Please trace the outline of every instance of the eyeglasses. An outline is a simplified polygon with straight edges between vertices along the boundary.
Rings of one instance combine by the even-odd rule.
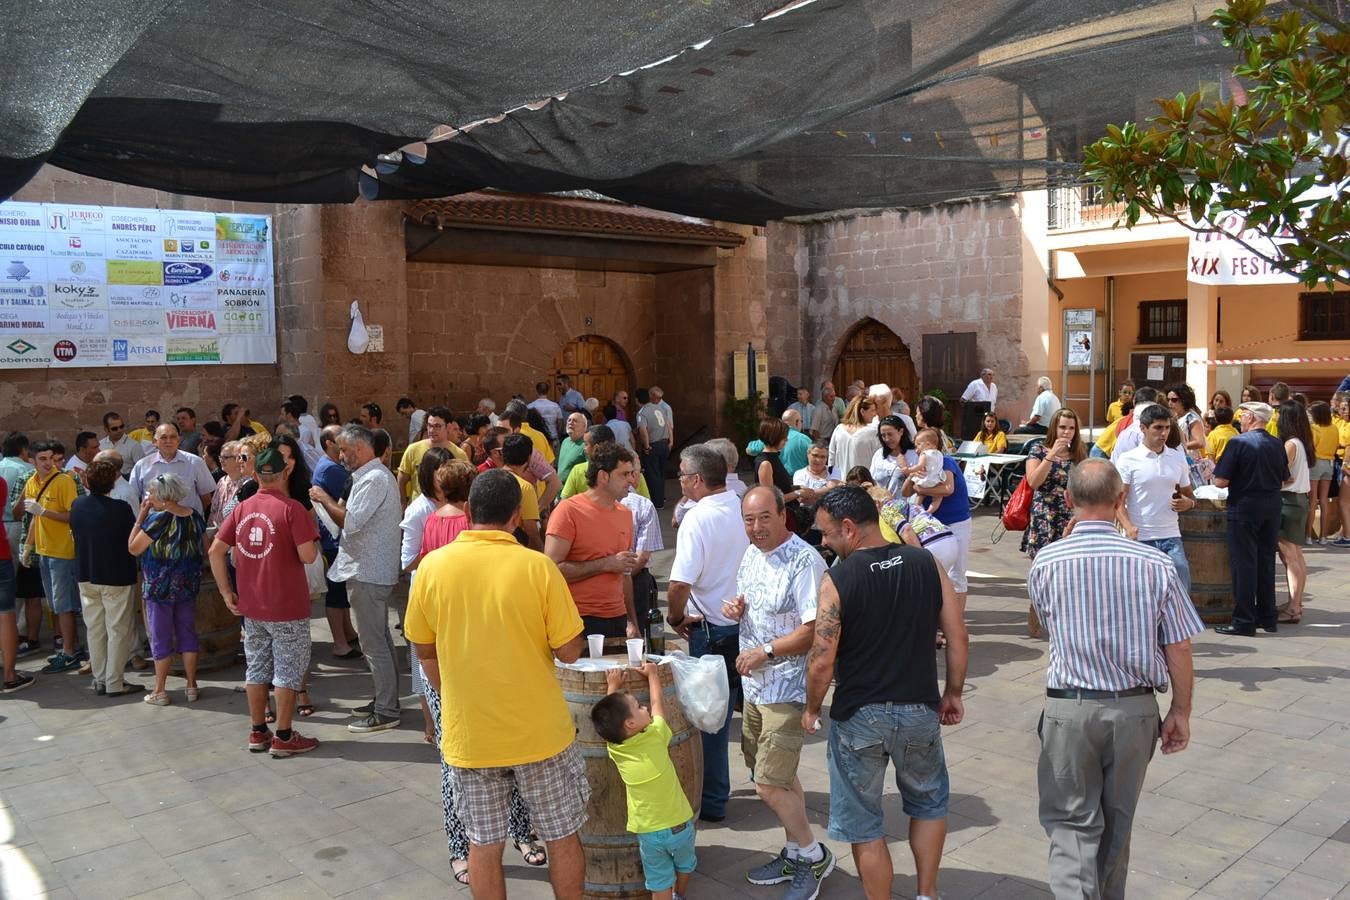
[[[1170,403],[1180,403],[1181,401],[1179,397],[1175,396],[1169,396],[1166,400]]]
[[[693,477],[699,477],[699,473],[692,473],[680,472],[677,476],[678,480],[682,480],[686,478]]]
[[[119,433],[125,430],[125,425],[119,425],[117,426],[109,426],[108,430],[110,434],[111,433]]]
[[[246,461],[253,458],[247,454],[241,454],[233,457],[239,461]]]

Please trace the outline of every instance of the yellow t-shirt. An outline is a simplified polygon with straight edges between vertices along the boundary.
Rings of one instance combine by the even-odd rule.
[[[398,469],[398,474],[407,475],[409,480],[406,489],[408,499],[414,498],[420,494],[417,474],[421,461],[432,445],[430,439],[424,439],[410,444],[403,453]],[[458,446],[451,443],[447,448],[454,458],[467,462],[469,461],[468,455]]]
[[[584,626],[558,567],[543,554],[521,547],[509,533],[492,530],[470,530],[424,557],[414,578],[405,620],[406,637],[417,644],[435,644],[439,663],[442,706],[442,755],[448,765],[467,768],[505,767],[540,761],[561,753],[575,739],[575,727],[556,675],[552,652],[580,635]]]
[[[689,821],[693,815],[687,796],[682,788],[669,753],[669,743],[674,734],[663,717],[654,717],[650,725],[619,744],[607,743],[608,754],[615,764],[625,785],[628,817],[626,829],[633,834],[649,833],[673,827]]]
[[[555,462],[556,456],[546,436],[533,428],[527,423],[522,423],[520,433],[530,438],[535,448],[545,459],[551,465]]]
[[[1340,432],[1336,425],[1322,426],[1313,423],[1311,426],[1314,440],[1315,452],[1317,460],[1331,460],[1335,458],[1341,441]]]
[[[1220,459],[1229,440],[1237,436],[1238,432],[1231,424],[1219,424],[1209,434],[1206,440],[1208,456],[1216,462]]]
[[[142,443],[146,443],[153,442],[154,436],[152,432],[146,428],[142,427],[133,430],[128,433],[127,437],[135,441]]]
[[[1338,454],[1340,458],[1344,459],[1350,450],[1350,420],[1335,419],[1334,421],[1339,433],[1340,450]]]
[[[988,435],[983,431],[979,431],[973,440],[984,445],[988,453],[993,454],[1007,453],[1007,439],[1005,433],[1001,431],[997,431],[992,435]]]
[[[1095,442],[1095,446],[1100,450],[1109,458],[1119,437],[1121,430],[1117,427],[1119,420],[1115,423],[1111,423],[1111,427],[1107,427]]]
[[[24,499],[37,499],[41,493],[39,503],[47,510],[68,514],[78,494],[74,480],[68,473],[56,472],[45,481],[40,481],[37,473],[28,479],[24,493]],[[35,548],[38,555],[60,559],[75,559],[75,545],[72,531],[68,523],[42,516],[32,518]]]
[[[588,487],[586,480],[587,464],[583,461],[572,468],[565,482],[560,495],[563,500],[587,491]],[[636,490],[644,498],[650,499],[648,486],[643,475],[640,472]]]
[[[513,472],[519,484],[522,496],[520,510],[520,517],[522,521],[537,521],[541,518],[539,504],[539,497],[535,485]]]
[[[1272,416],[1270,420],[1268,420],[1265,430],[1270,434],[1278,438],[1279,438],[1277,420],[1278,410],[1276,410],[1276,414]]]
[[[1107,407],[1107,424],[1113,423],[1124,415],[1122,408],[1122,402],[1119,400],[1115,400]]]

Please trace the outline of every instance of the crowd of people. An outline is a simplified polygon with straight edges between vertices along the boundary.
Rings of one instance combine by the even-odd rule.
[[[191,407],[164,421],[152,410],[133,433],[115,411],[103,416],[104,437],[80,431],[70,457],[58,441],[4,437],[0,495],[8,538],[0,552],[0,641],[6,693],[35,683],[15,662],[40,651],[44,597],[55,626],[45,673],[83,672],[95,694],[169,706],[172,655],[181,656],[186,703],[199,700],[197,617],[204,573],[240,626],[250,721],[246,749],[283,759],[318,747],[295,724],[312,713],[310,605],[322,597],[335,660],[366,664],[372,700],[353,714],[351,733],[379,733],[401,725],[404,680],[391,623],[400,579],[411,578],[403,626],[412,692],[420,696],[426,739],[440,751],[443,821],[453,876],[483,898],[505,896],[502,854],[508,838],[529,865],[546,865],[557,896],[579,897],[586,872],[580,841],[590,789],[554,664],[577,662],[590,635],[616,641],[653,636],[660,598],[649,560],[664,547],[660,523],[676,421],[658,386],[601,402],[585,399],[565,378],[536,385],[536,400],[484,401],[467,417],[402,397],[394,407],[409,423],[399,462],[376,402],[345,424],[333,403],[311,416],[304,397],[286,397],[270,430],[233,402],[199,429]],[[972,513],[941,400],[923,395],[912,409],[890,385],[850,384],[841,398],[827,381],[817,403],[804,388],[783,414],[761,421],[743,481],[741,449],[724,437],[687,445],[678,454],[675,551],[666,592],[666,622],[695,655],[725,659],[733,698],[720,729],[702,735],[703,774],[695,816],[666,750],[671,736],[653,665],[648,705],[623,691],[620,674],[590,715],[626,785],[629,830],[638,836],[647,887],[658,898],[683,896],[696,866],[696,824],[724,821],[732,785],[729,739],[735,707],[741,707],[741,751],[757,795],[783,826],[783,849],[745,872],[751,885],[780,885],[787,900],[813,900],[838,860],[809,822],[798,769],[802,747],[829,705],[830,840],[849,845],[867,897],[890,896],[892,873],[880,794],[888,765],[900,790],[921,897],[935,897],[950,793],[940,727],[961,722],[969,640],[964,625]],[[1238,404],[1239,435],[1221,431],[1235,413],[1216,404],[1211,428],[1188,388],[1123,390],[1112,440],[1090,452],[1075,412],[1044,400],[1045,383],[1023,431],[1044,436],[1029,452],[1025,476],[1034,498],[1023,547],[1034,560],[1028,580],[1033,622],[1051,638],[1039,777],[1053,891],[1060,897],[1123,896],[1130,823],[1155,744],[1168,754],[1187,747],[1191,698],[1190,638],[1203,628],[1189,599],[1190,574],[1176,521],[1201,483],[1227,487],[1237,608],[1229,634],[1299,620],[1302,541],[1315,521],[1308,497],[1332,499],[1350,436],[1350,395],[1336,394],[1331,415],[1279,392]],[[1291,605],[1274,609],[1273,560],[1277,548],[1290,570]],[[989,409],[980,434],[995,446],[1004,429]],[[124,673],[154,664],[153,682],[139,685]],[[988,370],[977,380],[992,407],[996,388]],[[1171,710],[1158,716],[1157,695],[1171,686]]]

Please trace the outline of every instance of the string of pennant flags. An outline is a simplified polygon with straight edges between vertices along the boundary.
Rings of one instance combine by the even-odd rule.
[[[961,132],[950,132],[934,131],[921,133],[916,136],[921,141],[927,141],[929,134],[939,148],[945,149],[947,139],[957,139],[968,136],[978,142],[983,141],[992,147],[998,147],[1005,138],[1016,137],[1019,133],[991,132],[980,134]],[[878,146],[878,137],[896,136],[901,143],[909,144],[915,142],[916,134],[908,131],[893,132],[857,131],[835,129],[828,133],[839,139],[861,138],[874,147]],[[1045,138],[1045,128],[1034,127],[1026,129],[1024,133],[1028,139],[1037,140]],[[806,134],[820,134],[824,132],[808,132]]]

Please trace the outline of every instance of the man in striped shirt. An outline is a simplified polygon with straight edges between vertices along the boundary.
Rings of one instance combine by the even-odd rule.
[[[1049,884],[1056,898],[1124,898],[1132,823],[1147,766],[1160,736],[1162,753],[1180,752],[1188,745],[1193,675],[1190,638],[1204,629],[1169,558],[1160,551],[1116,534],[1113,524],[1124,500],[1124,484],[1108,461],[1091,458],[1073,467],[1067,493],[1078,521],[1072,533],[1039,552],[1027,578],[1031,602],[1050,635],[1046,706],[1040,723],[1041,751],[1038,767],[1041,822],[1050,839]],[[1170,710],[1160,725],[1155,693],[1167,691],[1169,677],[1174,691]]]

